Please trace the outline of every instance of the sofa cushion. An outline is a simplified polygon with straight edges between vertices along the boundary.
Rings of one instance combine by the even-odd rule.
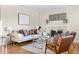
[[[20,42],[31,40],[38,38],[39,38],[40,35],[26,35],[28,36],[23,36],[20,40]]]
[[[26,36],[25,36],[21,38],[23,42],[24,41],[32,40],[34,38],[30,35]]]

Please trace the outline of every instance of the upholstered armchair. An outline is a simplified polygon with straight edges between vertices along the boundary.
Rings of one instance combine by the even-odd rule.
[[[68,51],[68,53],[73,53],[71,52],[70,51],[70,47],[72,44],[74,39],[73,35],[69,35],[67,36],[63,36],[65,37],[58,36],[54,39],[55,41],[56,42],[52,43],[49,41],[47,41],[45,50],[45,54],[48,48],[49,49],[53,51],[57,54],[64,53],[62,52]]]

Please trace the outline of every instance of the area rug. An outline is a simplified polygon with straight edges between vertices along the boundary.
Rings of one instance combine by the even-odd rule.
[[[40,49],[35,47],[35,46],[32,45],[34,44],[29,44],[24,46],[23,46],[20,48],[27,50],[36,54],[45,54],[45,49],[44,48]],[[54,52],[48,49],[47,50],[46,54],[54,54]]]

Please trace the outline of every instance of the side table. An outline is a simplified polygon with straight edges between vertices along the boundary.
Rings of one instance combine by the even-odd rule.
[[[5,54],[8,52],[7,49],[7,45],[9,37],[7,36],[2,36],[0,37],[2,41],[2,50],[1,48],[2,52],[0,53]]]

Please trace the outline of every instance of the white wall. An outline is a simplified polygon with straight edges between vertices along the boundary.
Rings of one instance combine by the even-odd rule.
[[[69,24],[69,28],[73,31],[79,32],[79,7],[75,7],[77,8],[71,8],[68,10],[68,14]]]
[[[11,30],[24,29],[29,29],[33,26],[39,25],[39,13],[35,12],[36,11],[29,10],[25,8],[20,6],[17,6],[13,5],[15,6],[9,5],[11,6],[4,5],[6,6],[1,6],[1,18],[3,22],[3,31],[4,33],[4,28],[7,27],[11,27],[13,29]],[[26,14],[30,16],[30,24],[28,25],[18,25],[18,13],[22,13]]]
[[[2,35],[2,25],[1,14],[1,5],[0,7],[0,35]]]
[[[0,7],[0,35],[1,33],[1,5]]]
[[[1,5],[0,7],[0,34],[1,32]]]
[[[1,19],[1,5],[0,7],[0,21]]]
[[[44,29],[48,28],[49,29],[47,26],[46,21],[46,19],[50,19],[48,17],[48,15],[52,14],[63,13],[65,13],[63,12],[67,13],[68,24],[67,25],[67,30],[74,31],[78,33],[76,37],[76,40],[79,41],[79,7],[67,7],[69,8],[59,9],[55,10],[46,12],[41,14],[40,17],[41,17],[40,21],[42,22],[40,22],[42,26],[45,26],[43,27]],[[53,27],[52,27],[53,29],[55,28]]]

